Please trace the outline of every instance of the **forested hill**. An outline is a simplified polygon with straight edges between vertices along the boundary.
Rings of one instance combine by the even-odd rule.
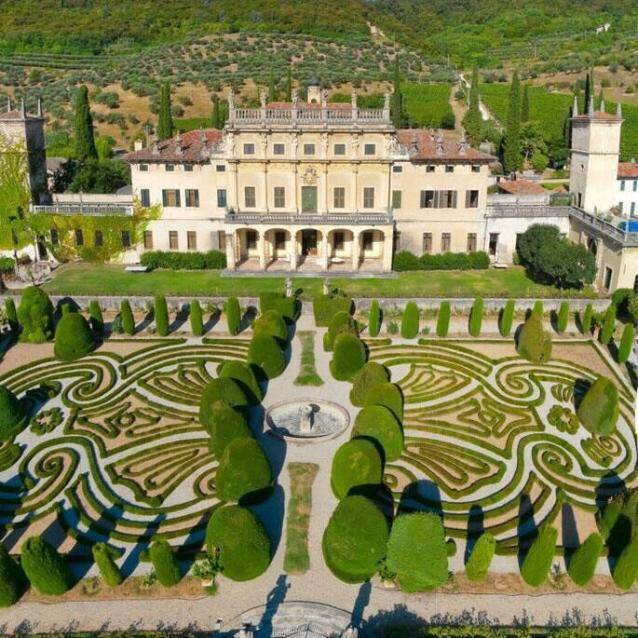
[[[386,38],[407,44],[433,56],[450,56],[454,63],[466,65],[475,61],[484,66],[501,59],[568,54],[598,55],[601,51],[620,46],[631,47],[637,35],[638,3],[634,0],[322,0],[318,2],[306,0],[120,0],[0,0],[0,52],[97,54],[106,51],[112,54],[146,46],[174,42],[191,34],[235,31],[296,33],[346,39],[359,37],[370,38],[370,25],[379,28]],[[607,23],[612,27],[608,32],[596,35],[594,29]]]

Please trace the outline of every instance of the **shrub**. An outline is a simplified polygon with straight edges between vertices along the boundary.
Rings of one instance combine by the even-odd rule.
[[[49,340],[53,337],[54,327],[54,308],[47,294],[42,289],[32,286],[25,289],[22,293],[20,304],[17,310],[18,321],[22,328],[20,339],[22,341],[32,343],[43,343]]]
[[[368,361],[357,374],[354,380],[353,386],[350,392],[350,400],[353,405],[363,407],[366,403],[367,394],[372,387],[379,383],[387,383],[390,379],[390,374],[387,368],[375,361]]]
[[[89,321],[92,329],[95,333],[99,335],[103,334],[104,330],[104,322],[101,308],[98,300],[91,300],[89,304]]]
[[[70,569],[64,557],[59,554],[55,548],[41,537],[31,537],[22,545],[21,554],[21,565],[31,585],[39,592],[45,595],[61,595],[70,589],[73,585],[74,580]]]
[[[213,512],[206,529],[206,544],[209,555],[214,555],[218,550],[220,562],[224,575],[234,581],[245,581],[253,579],[262,574],[269,566],[271,555],[271,543],[265,528],[253,513],[247,508],[235,505],[230,505],[216,508]]]
[[[611,435],[615,430],[619,414],[619,397],[617,388],[611,379],[602,376],[597,378],[584,395],[577,410],[577,414],[581,422],[587,430],[593,434]]]
[[[286,364],[285,358],[279,344],[275,338],[265,334],[253,336],[250,343],[247,358],[248,363],[257,366],[268,380],[275,378],[281,374],[285,368]]]
[[[483,581],[487,576],[496,548],[496,541],[492,534],[488,532],[484,532],[478,539],[475,544],[467,561],[465,569],[467,578],[472,581]]]
[[[515,301],[509,298],[499,316],[499,331],[502,336],[505,337],[509,335],[512,329],[515,307]]]
[[[354,305],[352,299],[348,297],[337,295],[318,295],[313,300],[313,310],[316,327],[328,327],[335,314],[339,312],[346,312],[351,315],[354,309]]]
[[[377,337],[380,332],[382,321],[382,315],[381,311],[380,306],[377,300],[373,300],[370,305],[369,318],[368,332],[371,337]]]
[[[212,410],[209,415],[205,427],[211,437],[210,442],[210,450],[218,460],[222,457],[225,450],[231,442],[238,438],[247,437],[252,437],[252,433],[247,418],[244,413],[229,406],[224,406]]]
[[[596,567],[604,545],[603,539],[600,534],[593,532],[587,538],[574,553],[571,558],[568,570],[569,575],[574,582],[580,586],[584,586],[591,580],[594,575]]]
[[[359,370],[362,368],[366,361],[366,351],[363,342],[355,335],[347,333],[341,333],[335,338],[333,358],[330,363],[330,369],[334,378],[338,380],[352,380]]]
[[[338,504],[330,519],[323,536],[322,547],[325,562],[332,573],[341,580],[348,583],[356,583],[365,581],[372,577],[377,570],[379,562],[385,555],[388,538],[388,524],[383,514],[371,500],[359,495],[353,495],[345,498]]]
[[[581,326],[583,334],[587,334],[591,331],[593,315],[593,308],[591,303],[588,303],[583,314],[581,321]]]
[[[203,319],[202,310],[199,301],[195,299],[191,301],[190,305],[189,314],[190,319],[191,331],[194,336],[200,336],[204,334]]]
[[[0,607],[9,607],[18,601],[24,592],[27,585],[26,578],[20,566],[13,559],[3,545],[0,545]]]
[[[97,565],[103,580],[109,587],[114,587],[120,585],[123,580],[122,574],[114,559],[114,551],[104,542],[96,543],[92,548],[92,555]]]
[[[417,305],[413,302],[408,302],[403,313],[401,325],[401,337],[410,339],[414,338],[418,335],[419,329],[419,311]]]
[[[612,304],[607,309],[604,316],[602,327],[599,334],[599,339],[602,344],[608,345],[612,339],[614,334],[616,322],[616,308]]]
[[[381,483],[383,472],[383,465],[380,453],[376,446],[372,441],[362,438],[356,438],[342,444],[334,455],[331,468],[331,486],[334,493],[339,499],[345,498],[353,487],[365,485],[375,485]]]
[[[13,392],[4,386],[0,384],[0,441],[7,441],[21,431],[26,425],[28,419],[28,415],[23,404],[16,396]]]
[[[16,307],[13,298],[7,297],[5,300],[5,313],[7,321],[11,331],[16,336],[19,332],[20,327],[18,319]]]
[[[530,586],[537,587],[544,583],[549,573],[555,554],[557,534],[557,530],[550,525],[546,525],[541,528],[537,537],[531,546],[525,558],[521,567],[521,575],[524,581]]]
[[[471,336],[476,337],[480,336],[483,316],[483,298],[477,297],[474,302],[470,313],[469,322],[469,332]]]
[[[218,377],[234,379],[240,386],[246,398],[251,405],[255,405],[261,402],[263,397],[263,393],[256,376],[251,366],[242,361],[234,360],[230,360],[222,362],[218,365],[217,372]]]
[[[436,332],[439,337],[447,337],[449,330],[449,325],[451,316],[451,312],[450,305],[449,301],[442,301],[440,306],[438,315],[437,319]]]
[[[152,542],[149,551],[149,556],[158,580],[163,587],[171,587],[177,584],[181,579],[181,574],[177,558],[170,544],[165,539],[157,539]]]
[[[200,400],[199,413],[200,422],[206,427],[210,427],[212,424],[211,416],[214,411],[227,407],[236,408],[243,408],[248,406],[249,402],[241,386],[235,379],[228,377],[222,377],[211,380],[205,387]]]
[[[238,334],[241,323],[241,310],[238,299],[235,297],[229,297],[226,302],[225,309],[227,324],[229,334],[234,335]]]
[[[533,306],[530,314],[537,317],[542,320],[544,313],[544,309],[543,302],[540,300],[536,300]]]
[[[160,336],[167,336],[169,332],[169,320],[167,303],[165,297],[162,295],[156,295],[154,301],[154,312],[155,324],[157,332]]]
[[[343,310],[335,314],[331,320],[327,331],[324,335],[323,343],[325,351],[329,352],[333,350],[334,346],[334,340],[338,334],[347,333],[357,336],[357,331],[355,322],[351,315]]]
[[[419,257],[408,251],[400,251],[396,253],[393,262],[393,269],[398,272],[405,271],[428,270],[462,270],[485,269],[489,267],[489,257],[486,252],[482,251],[467,253],[455,253],[449,252],[438,254],[432,254],[428,253],[424,254]]]
[[[94,350],[96,344],[95,343],[94,335],[87,321],[82,315],[75,313],[71,313],[63,316],[58,323],[55,333],[54,355],[63,362],[72,362],[88,354]]]
[[[631,540],[621,553],[613,571],[612,576],[615,583],[618,587],[624,590],[630,589],[638,575],[638,536],[634,535]]]
[[[279,312],[275,310],[268,310],[257,318],[254,322],[252,327],[253,331],[253,335],[268,335],[277,339],[284,346],[288,339],[288,329],[285,321]]]
[[[635,336],[635,329],[633,324],[626,324],[623,329],[617,356],[619,363],[626,363],[631,353]]]
[[[270,292],[260,294],[260,310],[263,315],[270,310],[275,310],[290,323],[294,322],[298,316],[300,308],[298,300],[294,297],[287,297],[278,293]]]
[[[552,346],[551,335],[543,330],[542,322],[538,315],[532,314],[524,324],[520,331],[518,339],[517,350],[520,356],[535,364],[545,363],[551,358]]]
[[[394,521],[387,546],[386,566],[392,572],[396,574],[398,583],[403,591],[410,593],[435,589],[445,583],[448,578],[448,558],[443,525],[440,517],[435,513],[416,512],[398,516]]]
[[[399,272],[420,270],[420,266],[419,257],[408,251],[398,251],[395,255],[393,261],[393,270]]]
[[[226,268],[226,258],[225,253],[216,250],[212,250],[205,253],[197,252],[155,251],[147,251],[143,253],[140,259],[141,264],[151,269],[160,268],[175,270],[197,270],[206,269],[217,270]]]
[[[368,391],[365,397],[364,407],[372,405],[380,405],[389,409],[401,424],[403,420],[403,409],[404,403],[402,393],[398,385],[388,382],[374,384]]]
[[[135,321],[129,301],[126,299],[121,302],[120,311],[120,315],[121,319],[122,329],[126,334],[131,335],[135,334]]]
[[[364,437],[375,440],[383,450],[385,462],[394,461],[400,457],[404,447],[403,431],[400,424],[392,412],[384,406],[372,405],[362,409],[356,417],[353,429],[353,436]]]
[[[272,473],[270,464],[258,442],[254,438],[240,437],[230,442],[225,449],[218,466],[216,477],[216,494],[219,499],[225,501],[239,501],[249,495],[266,490],[272,483]]]
[[[569,319],[569,305],[566,301],[562,301],[560,305],[557,313],[556,320],[556,328],[558,333],[560,334],[564,333],[567,327]]]

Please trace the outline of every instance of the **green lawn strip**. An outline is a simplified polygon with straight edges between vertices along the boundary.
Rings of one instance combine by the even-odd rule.
[[[325,384],[316,371],[315,364],[314,341],[315,331],[302,331],[297,334],[302,344],[300,372],[294,381],[294,385],[307,386],[320,386]]]
[[[44,286],[48,294],[94,296],[98,295],[149,296],[158,294],[186,296],[257,296],[263,292],[283,292],[285,276],[243,277],[222,277],[218,271],[174,271],[158,270],[147,273],[127,273],[122,265],[104,265],[77,263],[64,265],[57,270],[53,280]],[[595,293],[589,289],[582,291],[564,290],[534,282],[527,277],[522,267],[511,267],[503,270],[492,269],[476,271],[422,271],[398,273],[396,277],[378,278],[355,278],[343,277],[331,279],[331,283],[352,297],[471,297],[475,296],[494,297],[544,298],[551,297],[596,297]],[[323,278],[295,278],[294,287],[302,290],[302,296],[307,299],[320,294]]]
[[[286,526],[286,547],[284,561],[284,571],[288,573],[304,573],[310,568],[310,561],[308,549],[308,533],[312,500],[311,492],[313,483],[320,467],[313,463],[289,463],[288,468],[290,479],[291,489]]]

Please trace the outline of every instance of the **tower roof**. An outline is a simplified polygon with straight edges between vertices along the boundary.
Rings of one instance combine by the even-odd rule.
[[[320,79],[319,79],[317,75],[312,75],[308,83],[308,86],[315,86],[317,87],[321,85]]]

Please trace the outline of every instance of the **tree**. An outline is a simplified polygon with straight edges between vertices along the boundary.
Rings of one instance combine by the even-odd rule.
[[[468,110],[463,120],[463,124],[468,135],[474,144],[481,142],[482,134],[482,116],[480,110],[479,77],[479,71],[478,67],[474,67],[472,75],[472,79],[470,88]]]
[[[401,337],[408,339],[412,339],[416,337],[419,331],[419,311],[417,305],[412,301],[407,303],[403,313],[401,325]]]
[[[201,336],[204,332],[202,312],[201,306],[198,300],[196,299],[191,301],[189,315],[190,317],[191,331],[194,336]]]
[[[159,109],[157,133],[159,140],[163,140],[170,139],[173,135],[174,127],[171,108],[171,91],[169,83],[164,83],[161,88],[160,97],[160,105]]]
[[[552,346],[551,335],[543,330],[542,318],[533,313],[527,320],[523,326],[518,337],[517,350],[520,356],[535,364],[546,363],[551,357]]]
[[[406,124],[406,119],[404,110],[403,97],[401,89],[401,76],[398,55],[395,59],[393,81],[393,92],[391,98],[391,118],[394,125],[397,129],[403,128]]]
[[[595,88],[594,85],[594,72],[592,67],[588,72],[585,79],[584,100],[584,111],[587,112],[589,107],[590,101],[593,100]]]
[[[97,565],[103,580],[107,586],[112,587],[120,585],[124,579],[118,566],[115,562],[116,552],[104,542],[100,542],[92,547],[92,555]]]
[[[167,336],[169,332],[169,319],[167,303],[164,295],[156,295],[154,301],[154,306],[155,324],[157,332],[160,336]]]
[[[293,79],[292,78],[292,68],[290,64],[287,69],[286,82],[285,94],[285,98],[287,102],[292,102]]]
[[[534,587],[538,587],[544,583],[549,573],[555,554],[557,535],[557,530],[550,525],[546,525],[541,528],[537,537],[531,546],[525,558],[521,567],[521,576],[526,583]]]
[[[635,335],[635,327],[630,323],[624,326],[618,351],[618,363],[624,363],[628,360],[633,346]]]
[[[451,315],[450,303],[446,300],[441,302],[437,318],[436,330],[437,336],[442,337],[446,337],[448,334]]]
[[[239,332],[241,321],[241,310],[238,299],[235,297],[229,297],[226,302],[225,311],[228,331],[230,335],[235,335]]]
[[[0,607],[7,607],[17,602],[24,592],[27,585],[27,581],[22,569],[9,554],[4,545],[0,545]]]
[[[591,385],[583,396],[577,409],[577,414],[581,422],[587,430],[593,434],[597,434],[609,436],[614,433],[619,414],[619,396],[617,388],[613,381],[607,377],[599,376]]]
[[[221,129],[223,125],[222,120],[220,109],[220,102],[218,94],[214,94],[212,99],[213,103],[213,108],[211,122],[213,128],[217,129]]]
[[[88,354],[94,350],[95,346],[95,340],[93,332],[87,320],[79,313],[72,312],[63,315],[56,327],[55,336],[54,355],[63,362],[72,362]]]
[[[505,173],[516,172],[522,168],[521,139],[521,104],[519,72],[515,70],[510,90],[509,105],[503,147],[503,164]]]
[[[484,532],[478,539],[473,547],[466,564],[466,574],[469,580],[476,581],[480,581],[485,580],[495,552],[496,546],[496,541],[493,535],[489,532]]]
[[[16,396],[11,390],[0,384],[0,441],[7,441],[13,437],[25,427],[28,421],[28,414],[23,403]]]
[[[581,327],[583,334],[588,334],[591,330],[593,315],[593,307],[591,303],[588,303],[585,308],[581,321]]]
[[[135,321],[133,313],[128,299],[124,299],[121,303],[120,308],[120,313],[121,321],[123,332],[129,335],[133,335],[135,331]]]
[[[586,585],[593,577],[600,556],[604,546],[603,539],[599,533],[595,532],[588,536],[586,540],[578,547],[572,556],[569,565],[568,572],[570,577],[577,585],[582,586]]]
[[[563,301],[560,305],[557,313],[556,320],[556,329],[559,334],[564,333],[567,327],[569,319],[569,311],[570,313],[569,305],[567,301]]]
[[[12,334],[17,337],[19,333],[20,327],[18,319],[17,312],[14,300],[12,297],[5,297],[5,312],[6,318]]]
[[[171,587],[178,583],[181,578],[181,574],[177,558],[171,546],[166,540],[160,539],[155,539],[151,545],[149,551],[149,556],[159,582],[166,587]]]
[[[83,161],[90,159],[97,159],[98,155],[95,143],[93,123],[90,108],[88,92],[88,87],[82,84],[77,91],[75,102],[75,119],[74,123],[75,141],[75,147],[74,154],[76,159]]]
[[[483,300],[481,297],[477,297],[474,302],[470,312],[469,323],[469,332],[471,336],[476,337],[480,336],[483,316]]]
[[[523,88],[521,108],[521,122],[524,123],[528,122],[530,119],[530,112],[529,89],[529,84],[526,83]]]
[[[373,300],[370,305],[369,320],[368,331],[371,337],[377,337],[381,329],[382,317],[381,309],[377,300]]]
[[[616,305],[610,304],[605,313],[602,326],[599,333],[599,339],[602,344],[607,345],[609,344],[613,337],[616,325]]]
[[[508,299],[505,306],[500,313],[498,324],[500,334],[504,337],[508,336],[511,332],[515,308],[515,301],[512,299]]]
[[[22,327],[22,331],[20,337],[21,341],[32,343],[43,343],[49,340],[53,337],[54,318],[53,319],[54,308],[48,296],[42,289],[35,286],[31,286],[23,290],[20,303],[17,312],[19,322]]]
[[[57,550],[40,536],[30,537],[21,547],[21,564],[30,583],[37,591],[45,595],[61,595],[70,589],[74,581],[70,568],[64,557],[59,554]]]

